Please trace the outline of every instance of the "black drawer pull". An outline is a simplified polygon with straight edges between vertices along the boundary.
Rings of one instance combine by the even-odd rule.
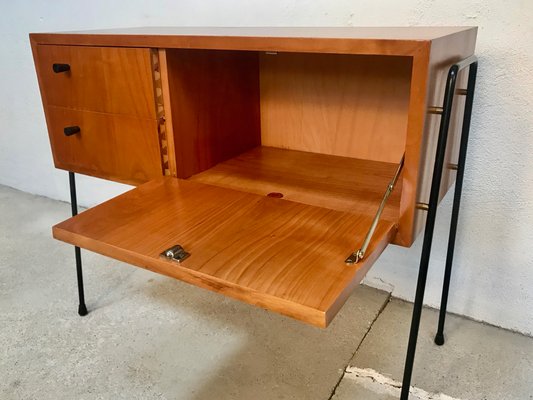
[[[64,133],[66,136],[70,136],[79,133],[81,130],[79,126],[70,126],[64,128]]]
[[[53,66],[53,70],[55,73],[59,73],[66,72],[70,70],[70,65],[68,64],[54,63]]]

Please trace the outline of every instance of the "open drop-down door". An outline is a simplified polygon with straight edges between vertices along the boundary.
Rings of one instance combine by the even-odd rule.
[[[149,182],[63,222],[53,228],[54,237],[65,242],[223,294],[300,320],[321,327],[326,327],[394,235],[396,223],[386,220],[379,220],[364,259],[350,267],[343,262],[355,245],[362,242],[374,216],[340,211],[174,178],[163,178]],[[164,251],[179,245],[189,255],[180,262],[165,256]]]

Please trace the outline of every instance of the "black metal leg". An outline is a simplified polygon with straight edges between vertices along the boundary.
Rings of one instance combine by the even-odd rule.
[[[80,316],[84,316],[88,314],[87,307],[86,309],[84,294],[83,277],[82,268],[81,251],[79,247],[75,246],[75,255],[77,275],[79,302],[78,313]],[[76,193],[75,176],[74,172],[69,172],[69,178],[70,192],[71,202],[72,216],[78,215],[77,198]]]
[[[468,113],[468,124],[469,126],[473,95],[474,80],[477,62],[474,56],[452,66],[449,71],[445,91],[442,117],[441,118],[429,202],[428,213],[425,228],[423,245],[416,291],[411,325],[407,351],[400,400],[408,400],[417,342],[424,296],[427,278],[433,236],[445,155],[447,141],[457,76],[460,70],[470,65],[475,65],[471,70],[469,77],[467,104],[470,100],[469,110],[465,110],[465,118]],[[464,172],[464,158],[462,164],[462,172]],[[462,133],[466,132],[463,125]],[[466,155],[466,147],[463,154]],[[463,136],[460,141],[463,143]]]
[[[449,290],[455,245],[458,219],[462,191],[466,157],[472,110],[477,70],[477,63],[473,63],[470,67],[469,72],[467,92],[463,121],[459,154],[455,187],[452,213],[445,269],[443,288],[440,309],[438,327],[435,339],[436,345],[443,345],[445,341],[444,336],[444,328]]]

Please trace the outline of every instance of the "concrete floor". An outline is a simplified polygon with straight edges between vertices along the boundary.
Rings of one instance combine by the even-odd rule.
[[[321,330],[177,281],[87,252],[83,252],[88,317],[77,316],[77,290],[72,247],[51,239],[51,226],[69,216],[69,205],[0,186],[0,399],[247,399],[363,400],[394,399],[398,389],[357,375],[359,369],[368,368],[393,380],[401,380],[411,309],[411,305],[391,298],[388,293],[365,287],[358,288],[329,328]],[[441,392],[458,399],[533,399],[533,339],[455,316],[449,318],[446,347],[437,347],[432,344],[436,315],[434,310],[426,310],[423,317],[413,383],[423,391]],[[422,394],[420,399],[446,399]]]

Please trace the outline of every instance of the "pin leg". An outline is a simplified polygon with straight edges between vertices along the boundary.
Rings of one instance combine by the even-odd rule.
[[[85,302],[84,291],[81,252],[81,250],[79,247],[75,246],[75,258],[76,264],[77,278],[79,301],[78,313],[80,316],[84,316],[88,314],[88,311]],[[76,190],[75,179],[75,175],[73,172],[69,172],[69,178],[70,192],[71,202],[72,216],[76,216],[78,212]]]
[[[437,146],[428,206],[428,213],[426,221],[422,251],[411,325],[400,399],[408,400],[420,323],[427,277],[437,209],[438,204],[449,129],[456,82],[459,71],[465,67],[469,67],[468,90],[462,129],[461,140],[460,158],[458,168],[458,185],[455,193],[452,226],[450,233],[449,249],[453,255],[460,196],[462,188],[462,182],[466,152],[466,143],[468,136],[477,68],[477,59],[473,56],[453,65],[449,71],[444,96]],[[444,323],[445,310],[449,286],[449,277],[451,273],[452,256],[447,258],[446,275],[443,291],[444,299],[444,305],[441,309],[442,330]],[[445,340],[439,322],[439,331],[436,338],[437,343]]]
[[[438,329],[434,340],[437,345],[443,345],[445,341],[444,334],[444,329],[451,276],[456,236],[457,227],[464,176],[467,149],[471,118],[477,69],[477,62],[470,65],[468,80],[468,85],[466,91],[466,98],[462,129],[456,180],[450,230],[448,244],[443,287],[439,316]]]

